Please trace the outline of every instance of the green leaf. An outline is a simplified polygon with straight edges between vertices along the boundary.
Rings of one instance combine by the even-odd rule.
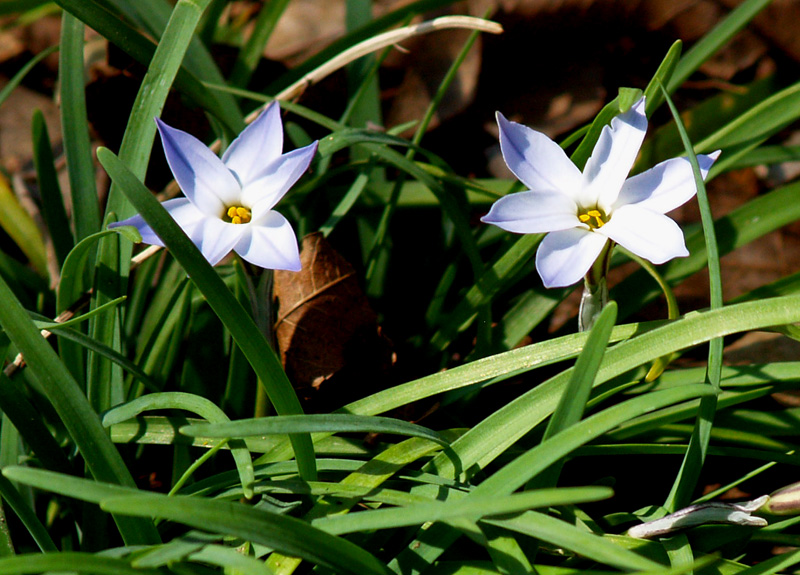
[[[368,552],[345,539],[330,535],[298,519],[261,510],[241,504],[183,496],[168,497],[163,495],[149,494],[136,496],[110,498],[102,501],[101,507],[107,510],[132,515],[168,519],[207,531],[227,534],[260,544],[288,555],[299,557],[342,573],[385,575],[389,572],[385,565]]]
[[[684,318],[653,330],[613,347],[607,351],[595,383],[597,385],[640,365],[677,350],[699,344],[714,338],[737,332],[800,321],[800,308],[792,309],[793,305],[800,305],[800,296],[787,296],[732,306],[708,312],[687,314]],[[482,468],[551,413],[572,373],[567,370],[543,383],[490,415],[451,445],[463,469]],[[456,470],[450,458],[439,454],[427,468],[447,477],[455,477]],[[517,362],[516,369],[525,369],[525,362]],[[355,413],[361,411],[347,405],[348,410]],[[368,398],[361,402],[368,405],[372,402]]]
[[[133,486],[134,482],[116,447],[111,442],[100,422],[98,415],[92,410],[77,383],[45,339],[39,333],[18,301],[11,292],[4,280],[0,277],[0,300],[4,301],[0,309],[0,325],[25,358],[29,369],[34,373],[44,393],[55,409],[94,477],[100,481]],[[125,541],[130,544],[157,542],[158,537],[151,522],[120,517],[114,517]]]
[[[20,204],[10,186],[5,176],[0,175],[0,226],[10,237],[28,259],[40,276],[48,277],[46,249],[42,237],[34,220]]]
[[[32,123],[33,158],[41,197],[41,207],[42,215],[52,242],[58,265],[62,265],[69,251],[75,243],[70,228],[56,169],[50,138],[42,112],[38,109],[33,114]]]
[[[82,0],[55,0],[56,4],[100,34],[143,66],[149,66],[156,50],[156,45],[151,39],[146,37],[126,21],[110,11],[99,2]],[[198,78],[186,69],[180,68],[175,77],[175,88],[191,100],[200,108],[212,114],[222,122],[231,133],[238,133],[243,127],[243,122],[240,114],[232,115],[220,102],[217,96],[210,91]]]
[[[638,571],[657,570],[661,565],[620,545],[615,544],[606,539],[595,534],[578,528],[563,521],[539,512],[527,512],[517,517],[508,519],[487,519],[486,522],[542,540],[558,548],[565,548],[579,555],[604,564],[628,571]]]
[[[0,495],[2,496],[4,505],[8,505],[14,512],[27,530],[30,535],[39,547],[41,551],[46,553],[58,550],[49,533],[39,520],[35,512],[10,481],[4,477],[0,476]],[[0,385],[6,386],[12,382],[2,380],[6,377],[0,375]],[[6,409],[5,404],[2,409]]]
[[[166,392],[149,394],[113,408],[104,414],[102,421],[104,427],[109,427],[117,423],[133,418],[146,411],[165,409],[177,409],[189,411],[198,415],[211,422],[223,426],[231,421],[220,408],[210,400],[197,395],[181,392]],[[254,478],[253,466],[250,454],[244,442],[237,440],[232,440],[228,442],[239,473],[244,493],[247,498],[252,498]],[[221,436],[226,438],[235,436],[232,434]]]
[[[71,202],[77,242],[100,230],[100,212],[86,106],[84,82],[84,40],[85,24],[65,10],[62,14],[59,70],[59,80],[61,115],[63,142],[70,185]]]
[[[646,116],[650,117],[663,101],[663,96],[661,92],[661,86],[668,84],[678,64],[682,49],[682,40],[677,40],[671,46],[653,77],[648,84],[644,92],[646,100]]]
[[[274,434],[289,434],[323,432],[335,433],[348,432],[382,433],[404,435],[422,438],[447,446],[448,442],[439,434],[427,428],[393,418],[344,414],[314,414],[310,415],[278,416],[233,421],[225,423],[211,424],[196,424],[181,428],[179,432],[192,437],[198,436],[215,437],[251,437]]]
[[[48,572],[73,572],[103,575],[163,575],[162,570],[134,568],[129,562],[124,560],[87,553],[71,552],[60,552],[56,553],[18,555],[16,557],[0,559],[0,575],[18,575],[37,574]]]
[[[603,309],[591,331],[584,347],[576,362],[570,379],[547,427],[543,439],[547,439],[577,423],[581,419],[593,385],[595,377],[602,361],[616,320],[617,310],[616,303],[612,301]]]
[[[703,384],[692,384],[684,386],[649,393],[607,408],[564,430],[521,455],[486,479],[472,491],[470,497],[495,496],[509,494],[552,464],[565,456],[578,447],[598,437],[634,417],[694,398],[716,395],[717,391],[710,386]]]
[[[701,400],[693,434],[682,465],[665,505],[668,510],[674,511],[688,504],[700,474],[710,439],[711,430],[717,406],[717,397],[713,396]],[[701,217],[707,254],[707,264],[709,272],[710,296],[711,309],[720,309],[723,304],[723,297],[719,254],[712,213],[697,158],[693,151],[691,143],[676,108],[666,90],[662,86],[662,94],[666,100],[677,126],[693,172]],[[706,380],[714,390],[719,391],[722,365],[723,345],[722,337],[710,340]]]
[[[57,471],[67,472],[71,470],[71,465],[62,449],[43,419],[41,411],[34,407],[20,388],[3,372],[0,376],[0,408],[17,429],[22,437],[44,466]]]
[[[570,380],[567,384],[544,433],[543,440],[549,439],[579,422],[583,414],[613,329],[617,313],[616,303],[612,301],[608,303],[597,318],[584,347],[575,364]],[[540,477],[536,485],[542,487],[556,485],[562,464],[557,463]]]
[[[667,92],[672,93],[687,80],[689,76],[726,44],[760,12],[769,4],[771,0],[747,0],[735,8],[726,18],[722,20],[687,52],[678,64],[674,74],[667,85]]]
[[[235,86],[246,87],[263,55],[269,39],[283,13],[291,0],[276,0],[266,4],[259,12],[250,34],[238,55],[229,79],[230,84]]]
[[[583,503],[607,499],[613,495],[613,490],[603,487],[583,487],[534,490],[502,497],[480,498],[459,498],[453,501],[442,502],[434,500],[406,507],[387,508],[344,515],[330,515],[313,521],[312,525],[332,534],[342,534],[423,524],[429,521],[445,521],[457,518],[467,518],[474,520],[486,517],[516,513],[536,508]]]

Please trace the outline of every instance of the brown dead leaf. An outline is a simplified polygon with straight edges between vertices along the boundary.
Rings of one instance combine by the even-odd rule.
[[[298,272],[275,271],[275,294],[278,304],[276,335],[284,366],[295,387],[309,400],[321,400],[320,387],[336,374],[347,372],[348,377],[329,391],[336,393],[339,400],[358,392],[359,381],[364,375],[373,376],[389,367],[394,361],[390,341],[381,334],[377,319],[357,281],[354,268],[339,253],[335,251],[320,233],[313,233],[303,238],[301,253],[302,270]]]

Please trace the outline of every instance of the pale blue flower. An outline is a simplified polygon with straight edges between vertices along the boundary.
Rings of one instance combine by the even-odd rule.
[[[249,263],[263,268],[296,271],[301,269],[297,239],[289,221],[272,209],[308,168],[317,148],[317,142],[282,155],[283,133],[279,106],[273,103],[233,141],[221,159],[199,140],[185,132],[171,127],[156,119],[168,164],[185,197],[168,200],[162,204],[211,264],[215,265],[233,250]],[[141,216],[137,215],[108,227],[129,225],[136,227],[145,243],[162,246],[163,243]]]
[[[529,190],[502,197],[481,220],[514,233],[547,233],[536,254],[536,267],[546,287],[562,287],[572,285],[585,276],[610,239],[631,252],[655,264],[688,255],[682,229],[665,214],[693,198],[697,190],[690,163],[685,157],[667,160],[644,172],[628,178],[646,133],[645,103],[643,97],[628,111],[615,117],[609,126],[605,126],[582,173],[559,146],[546,136],[525,126],[509,121],[498,111],[501,150],[507,166]],[[703,178],[719,155],[719,151],[697,157]]]

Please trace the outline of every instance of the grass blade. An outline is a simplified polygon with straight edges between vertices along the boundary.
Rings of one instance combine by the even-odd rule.
[[[95,179],[95,171],[90,139],[84,87],[84,24],[65,10],[62,17],[59,71],[59,80],[63,142],[69,178],[75,234],[77,242],[100,230],[100,210]]]
[[[33,157],[41,198],[41,211],[54,248],[58,269],[62,266],[70,250],[75,243],[69,227],[69,222],[55,166],[51,142],[43,114],[39,109],[33,113],[32,124]]]
[[[103,500],[101,508],[138,516],[164,518],[204,530],[236,536],[292,556],[300,557],[342,573],[385,575],[388,571],[384,564],[369,553],[345,539],[330,535],[298,519],[260,510],[242,504],[180,496],[170,497],[153,494],[137,496],[119,497]]]
[[[241,420],[218,424],[196,424],[181,428],[180,432],[191,437],[199,436],[214,437],[251,437],[274,434],[288,434],[322,432],[334,433],[347,432],[381,433],[403,435],[427,439],[445,446],[450,445],[441,435],[427,428],[400,420],[386,417],[362,416],[347,414],[312,414],[314,415],[278,416]]]
[[[126,420],[134,418],[145,411],[167,409],[177,409],[189,411],[202,417],[208,421],[222,426],[230,420],[218,406],[208,399],[192,394],[180,392],[167,392],[150,394],[115,407],[105,413],[102,420],[104,427],[108,427]],[[248,499],[253,497],[254,472],[250,454],[244,442],[237,440],[232,440],[228,443],[236,464],[239,474],[244,494]],[[222,438],[233,437],[233,435],[226,435]]]
[[[101,425],[99,417],[92,409],[72,376],[47,342],[39,333],[3,279],[0,277],[0,299],[4,302],[0,309],[0,324],[27,361],[30,370],[35,374],[43,391],[56,410],[91,472],[97,480],[132,486],[134,482],[119,453]],[[114,517],[125,541],[130,544],[157,542],[159,538],[151,522],[123,517]]]
[[[715,395],[701,400],[694,432],[677,478],[664,506],[670,511],[674,511],[688,504],[698,479],[707,451],[717,405],[717,396]],[[666,89],[662,89],[662,93],[670,109],[682,139],[694,176],[705,241],[709,274],[711,309],[720,309],[723,304],[719,250],[714,227],[714,222],[699,165],[683,123]],[[719,337],[710,341],[706,380],[714,390],[719,391],[722,366],[723,339]]]

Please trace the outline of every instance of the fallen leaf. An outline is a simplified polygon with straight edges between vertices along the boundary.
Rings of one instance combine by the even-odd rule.
[[[307,401],[320,399],[334,393],[342,403],[351,396],[360,396],[361,381],[374,380],[373,376],[393,364],[392,343],[381,333],[377,318],[359,284],[353,266],[333,249],[321,233],[313,233],[303,238],[301,253],[302,270],[298,272],[275,271],[275,295],[278,305],[276,324],[276,337],[285,369],[296,388]],[[320,388],[335,375],[347,371],[348,377],[322,394]]]

